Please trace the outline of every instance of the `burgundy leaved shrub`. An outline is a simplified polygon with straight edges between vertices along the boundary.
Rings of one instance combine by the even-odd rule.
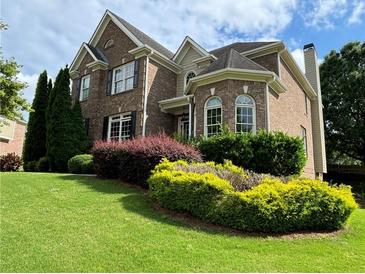
[[[126,182],[137,184],[147,187],[147,180],[155,166],[164,158],[171,161],[182,160],[198,162],[202,160],[200,152],[189,145],[183,144],[165,135],[151,136],[118,142],[111,142],[99,141],[95,143],[92,151],[96,173],[100,176],[108,178],[118,178]]]
[[[22,163],[21,159],[22,158],[14,153],[8,153],[8,154],[0,156],[0,171],[18,171]]]

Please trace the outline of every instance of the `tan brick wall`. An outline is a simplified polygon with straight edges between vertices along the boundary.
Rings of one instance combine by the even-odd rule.
[[[157,134],[163,132],[167,134],[172,134],[175,130],[176,126],[174,116],[170,114],[164,113],[161,111],[159,106],[158,101],[175,97],[176,93],[176,74],[172,72],[163,66],[156,62],[150,59],[149,65],[148,76],[148,88],[147,111],[146,131],[146,135]]]
[[[25,124],[21,122],[16,122],[15,125],[14,132],[13,136],[11,140],[0,139],[0,155],[3,155],[9,153],[14,153],[20,156],[22,156],[22,152],[25,135],[26,129],[26,124]]]
[[[248,94],[254,98],[256,105],[256,121],[257,129],[264,129],[266,121],[265,116],[265,96],[266,84],[261,82],[234,80],[225,80],[219,82],[199,87],[195,92],[196,116],[196,136],[204,134],[204,108],[206,100],[211,97],[210,89],[215,88],[215,96],[219,96],[222,101],[222,115],[223,113],[222,121],[229,126],[231,130],[235,130],[235,100],[238,95],[244,94],[243,85],[248,85]]]
[[[306,115],[305,106],[304,91],[299,85],[290,71],[285,64],[281,61],[280,66],[281,79],[288,89],[288,91],[284,94],[280,94],[279,96],[272,91],[269,92],[269,111],[270,129],[274,131],[282,131],[291,136],[301,136],[301,126],[305,127],[307,134],[307,142],[308,154],[307,163],[304,169],[304,175],[313,178],[314,176],[313,151],[311,115],[310,110],[311,108],[309,99],[307,97],[308,108],[308,112]]]
[[[87,54],[79,67],[80,75],[90,74],[90,85],[89,98],[81,103],[83,118],[90,118],[89,133],[92,140],[102,139],[103,123],[103,117],[123,112],[137,111],[136,124],[136,135],[141,135],[142,131],[141,115],[142,107],[143,81],[145,74],[146,58],[140,58],[139,79],[138,87],[128,91],[113,95],[106,96],[107,82],[107,70],[102,70],[92,71],[85,66],[93,60],[92,57]],[[123,64],[134,60],[134,57],[127,52],[137,46],[112,22],[109,22],[96,47],[102,48],[109,62],[109,69],[112,69]],[[114,45],[104,50],[104,43],[110,39],[114,39]],[[74,100],[77,96],[76,91],[76,85],[73,85],[72,92]]]
[[[278,66],[278,55],[277,53],[274,53],[270,54],[254,58],[252,58],[253,61],[264,67],[270,71],[272,71],[279,75]]]

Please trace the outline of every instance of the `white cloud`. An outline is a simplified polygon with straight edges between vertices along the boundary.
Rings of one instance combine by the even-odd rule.
[[[362,22],[362,16],[365,12],[365,2],[363,1],[355,1],[354,4],[354,8],[352,12],[350,18],[349,16],[348,23],[349,25],[354,24],[358,24]]]
[[[30,75],[24,74],[21,72],[18,76],[18,80],[22,82],[26,82],[27,83],[27,87],[23,90],[22,89],[23,96],[31,105],[34,98],[35,91],[39,75],[37,74]],[[28,112],[23,112],[23,113],[24,118],[27,122],[29,114]]]
[[[272,1],[262,0],[253,1],[217,0],[196,1],[192,0],[178,0],[174,1],[158,0],[154,1],[134,0],[132,5],[130,0],[91,0],[87,1],[57,0],[52,1],[44,0],[19,0],[8,2],[3,8],[2,17],[9,25],[9,29],[2,34],[2,46],[6,57],[14,56],[19,63],[24,65],[24,73],[31,74],[39,73],[45,69],[52,75],[56,74],[60,67],[66,64],[70,64],[79,47],[83,41],[88,41],[105,10],[109,9],[136,26],[174,52],[187,34],[193,38],[209,50],[239,40],[260,40],[278,37],[290,23],[297,6],[297,0],[276,0]]]
[[[304,54],[302,49],[296,48],[298,49],[296,49],[292,51],[291,52],[292,55],[300,68],[304,73],[305,71],[304,58]]]
[[[317,0],[311,2],[309,8],[304,6],[304,5],[309,3],[307,1],[303,1],[302,8],[302,16],[306,26],[312,26],[318,29],[330,29],[334,28],[335,20],[341,18],[346,14],[348,5],[347,0]]]

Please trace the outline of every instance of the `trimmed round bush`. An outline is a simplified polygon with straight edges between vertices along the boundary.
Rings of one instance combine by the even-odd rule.
[[[230,132],[223,131],[222,134],[200,140],[197,146],[203,155],[204,159],[208,161],[213,161],[219,163],[223,163],[225,159],[231,160],[234,164],[257,173],[269,173],[276,176],[287,176],[296,174],[300,174],[306,163],[306,158],[302,139],[299,137],[293,137],[281,132],[272,132],[260,131],[255,134],[248,133],[242,134],[237,134]]]
[[[285,183],[278,179],[264,178],[260,184],[246,191],[235,191],[230,182],[212,173],[198,173],[175,170],[164,163],[158,165],[149,179],[149,192],[152,198],[162,206],[169,209],[186,212],[209,222],[245,231],[255,231],[280,233],[298,231],[312,231],[333,230],[341,228],[357,205],[348,186],[329,186],[326,182],[305,179],[291,180]]]
[[[70,173],[77,174],[91,174],[95,173],[94,170],[93,155],[89,154],[81,154],[73,157],[69,159],[68,164],[68,168],[70,172]]]
[[[189,162],[202,160],[200,152],[189,145],[182,144],[164,135],[158,136],[151,136],[118,142],[96,142],[92,150],[96,172],[100,176],[108,178],[118,178],[126,182],[140,185],[144,187],[148,186],[146,182],[152,171],[155,167],[164,158],[173,161],[183,159]]]
[[[29,161],[31,162],[24,163],[23,167],[24,171],[29,172],[37,172],[38,170],[38,161]]]
[[[37,168],[39,172],[49,172],[49,162],[47,157],[44,157],[40,158],[37,164]]]
[[[18,171],[21,165],[21,157],[17,155],[14,153],[8,153],[8,154],[0,156],[0,171]]]

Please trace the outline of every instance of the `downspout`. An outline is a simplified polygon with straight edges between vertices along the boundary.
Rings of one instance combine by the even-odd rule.
[[[192,132],[192,101],[190,97],[189,100],[189,136],[188,136],[190,140],[192,135],[192,134],[191,130]]]
[[[265,97],[266,105],[265,103],[266,119],[266,127],[267,131],[270,131],[270,122],[269,99],[269,86],[273,81],[274,83],[274,79],[271,79],[270,81],[266,83]]]
[[[145,79],[144,91],[143,104],[143,109],[142,126],[142,137],[145,137],[146,129],[147,112],[147,108],[148,90],[148,80],[149,62],[149,57],[152,53],[152,52],[146,55],[146,67],[145,74],[146,72]]]

